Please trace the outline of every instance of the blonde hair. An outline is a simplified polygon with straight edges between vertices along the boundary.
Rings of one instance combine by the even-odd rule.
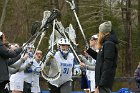
[[[97,47],[99,49],[103,48],[102,47],[103,42],[104,38],[110,34],[110,32],[99,32],[98,36]]]
[[[140,68],[140,61],[137,67],[138,68]]]

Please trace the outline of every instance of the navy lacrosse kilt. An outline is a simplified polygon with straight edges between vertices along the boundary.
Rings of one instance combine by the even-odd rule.
[[[86,89],[90,88],[90,83],[87,77],[86,72],[87,71],[82,71],[81,82],[81,89]]]

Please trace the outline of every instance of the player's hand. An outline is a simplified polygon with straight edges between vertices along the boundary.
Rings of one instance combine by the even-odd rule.
[[[80,66],[83,67],[87,66],[82,62],[80,62]]]

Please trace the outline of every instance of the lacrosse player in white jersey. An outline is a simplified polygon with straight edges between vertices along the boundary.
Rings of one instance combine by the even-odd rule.
[[[80,62],[82,63],[80,63],[81,67],[86,67],[87,71],[86,69],[86,73],[88,81],[89,82],[87,82],[89,86],[87,86],[89,87],[84,89],[86,93],[94,93],[95,89],[95,68],[96,60],[94,59],[89,55],[88,54],[85,50],[84,52],[87,58],[87,62],[85,57],[85,59],[83,58],[81,59],[85,60],[85,62],[83,61],[85,63]],[[90,48],[96,51],[98,51],[96,48],[98,37],[98,35],[96,34],[92,36],[89,41],[90,45]]]
[[[59,64],[61,69],[61,74],[59,78],[55,80],[49,81],[48,81],[49,83],[50,93],[71,93],[72,87],[71,80],[72,82],[72,72],[73,66],[74,56],[72,52],[71,54],[69,48],[70,44],[69,40],[64,38],[60,38],[58,41],[58,50],[54,55],[54,57]],[[47,55],[46,58],[47,60]]]
[[[31,67],[27,69],[25,70],[27,70],[25,74],[26,74],[24,79],[25,83],[24,81],[24,86],[23,93],[39,93],[40,91],[39,81],[39,77],[41,69],[40,62],[41,64],[42,55],[42,51],[38,50],[37,49],[35,56],[35,57],[32,61],[33,63]]]
[[[22,57],[15,63],[11,66],[10,64],[9,68],[8,66],[9,70],[13,70],[12,71],[8,71],[12,73],[12,75],[10,77],[10,89],[12,92],[13,93],[22,93],[23,89],[24,77],[24,71],[26,68],[32,66],[29,64],[25,63],[25,61],[28,57],[28,54],[26,54]],[[15,43],[16,44],[11,44],[10,48],[14,50],[15,49],[19,47],[19,45]],[[13,69],[12,68],[13,66]]]

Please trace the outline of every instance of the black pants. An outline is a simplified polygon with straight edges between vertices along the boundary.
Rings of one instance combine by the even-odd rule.
[[[57,86],[51,85],[49,82],[48,85],[50,89],[50,93],[60,93],[60,87],[55,87]]]
[[[24,84],[23,93],[31,93],[31,84],[26,82],[24,82]]]
[[[111,93],[111,90],[108,88],[103,87],[99,87],[99,92],[102,93]]]
[[[8,93],[8,91],[9,90],[5,89],[5,85],[10,81],[3,81],[5,82],[1,82],[0,85],[0,93]]]
[[[71,81],[67,81],[67,82],[63,84],[59,87],[57,87],[53,85],[50,84],[48,85],[51,90],[50,89],[50,93],[71,93],[72,88],[71,83]]]
[[[50,90],[51,88],[50,93],[71,93],[72,89],[72,83],[71,85],[72,82],[71,81],[67,81],[67,82],[63,84],[59,87],[54,86],[50,84],[49,85]]]
[[[137,88],[140,88],[140,82],[136,82]]]

